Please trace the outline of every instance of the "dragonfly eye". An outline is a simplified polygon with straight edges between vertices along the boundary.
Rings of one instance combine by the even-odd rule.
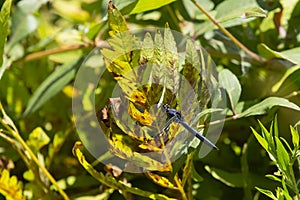
[[[170,110],[170,106],[168,104],[164,104],[163,106],[162,104],[162,109],[164,112],[168,110],[169,108]]]

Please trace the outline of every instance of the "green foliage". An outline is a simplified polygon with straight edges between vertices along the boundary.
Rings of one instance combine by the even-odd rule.
[[[299,199],[299,134],[296,127],[300,124],[299,112],[300,98],[299,64],[300,40],[299,34],[300,2],[296,0],[267,1],[263,0],[197,0],[167,1],[131,0],[110,2],[81,0],[77,1],[56,0],[52,2],[36,0],[25,0],[15,1],[7,0],[1,3],[0,22],[0,99],[1,103],[0,132],[1,193],[7,199],[111,199],[189,199]],[[208,125],[217,128],[225,121],[221,136],[216,144],[220,150],[212,152],[200,159],[199,149],[206,148],[197,140],[187,141],[185,145],[175,144],[173,155],[183,155],[171,163],[161,163],[157,157],[146,156],[142,153],[161,151],[157,141],[153,141],[153,132],[158,131],[165,122],[158,109],[153,109],[153,104],[169,103],[174,108],[181,110],[187,121],[192,121],[205,135]],[[104,70],[100,65],[106,66],[103,78],[98,85],[91,85],[83,92],[84,100],[83,105],[86,110],[94,110],[93,100],[95,91],[99,124],[105,131],[107,138],[94,139],[95,146],[100,145],[103,139],[109,142],[110,151],[92,164],[94,158],[79,144],[71,107],[71,98],[82,93],[72,86],[82,60],[88,61],[92,72]],[[126,168],[134,167],[125,162],[124,168],[106,164],[95,165],[102,159],[110,159],[112,154],[123,160],[131,159],[135,165],[144,167],[139,174],[126,173]],[[192,98],[183,93],[178,99],[172,92],[179,88],[186,91],[189,86],[182,84],[179,74],[183,76],[198,94]],[[172,122],[167,139],[178,137],[183,129]],[[104,59],[89,60],[88,54],[95,46],[100,48],[95,54],[104,56]],[[226,98],[228,104],[223,107],[210,108],[210,105]],[[193,39],[179,39],[172,34],[173,29]],[[116,83],[120,86],[120,96],[110,98]],[[214,94],[216,102],[212,102],[208,92],[210,86],[217,89]],[[216,120],[209,118],[216,113],[224,113],[225,119]],[[137,27],[145,31],[141,37],[134,35]],[[154,27],[160,30],[151,35],[148,30]],[[149,77],[141,77],[144,68]],[[207,72],[206,77],[199,76],[203,70]],[[209,54],[199,48],[200,43]],[[195,111],[195,107],[201,107],[201,112]],[[127,111],[125,117],[119,110]],[[208,137],[214,137],[214,133],[208,133]],[[125,100],[131,102],[126,105],[122,104]],[[179,45],[185,41],[185,48]],[[148,82],[142,86],[136,83]],[[230,34],[223,31],[225,26]],[[278,118],[273,121],[275,112]],[[270,125],[270,131],[265,127]]]
[[[259,134],[252,128],[252,130],[257,140],[268,153],[270,158],[276,165],[279,171],[274,174],[276,175],[268,175],[268,177],[274,180],[278,181],[282,183],[282,188],[278,187],[276,190],[276,196],[271,191],[259,188],[256,188],[264,194],[273,199],[293,199],[295,194],[295,199],[299,199],[300,197],[298,186],[299,177],[294,173],[294,167],[299,170],[300,151],[299,140],[299,135],[298,131],[291,126],[290,128],[293,144],[293,148],[288,144],[284,138],[280,138],[279,136],[277,118],[275,118],[275,122],[271,125],[269,132],[259,121],[262,132],[262,136]],[[290,195],[289,189],[294,193]]]
[[[5,44],[9,30],[9,18],[11,7],[12,1],[5,1],[1,9],[0,16],[0,55],[4,55],[4,50]],[[7,63],[3,64],[3,56],[0,56],[0,78],[1,78],[4,71]]]

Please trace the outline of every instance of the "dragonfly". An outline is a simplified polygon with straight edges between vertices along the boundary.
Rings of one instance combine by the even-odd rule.
[[[167,104],[163,104],[165,105],[162,105],[162,111],[166,113],[170,119],[168,120],[166,125],[164,129],[164,131],[168,131],[170,126],[173,122],[177,123],[181,125],[187,130],[195,136],[201,141],[211,147],[216,150],[219,150],[217,146],[216,146],[209,140],[205,137],[198,131],[192,127],[187,123],[184,121],[184,117],[181,113],[181,112],[175,109],[169,108],[171,107]]]

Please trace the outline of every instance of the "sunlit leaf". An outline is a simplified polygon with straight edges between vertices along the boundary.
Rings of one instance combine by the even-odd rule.
[[[242,187],[243,185],[242,173],[232,173],[224,171],[219,169],[211,168],[207,166],[204,168],[216,179],[231,187]]]
[[[69,20],[72,20],[76,22],[86,22],[88,19],[89,21],[90,16],[89,12],[86,11],[81,8],[81,6],[82,6],[80,1],[73,1],[71,2],[63,0],[58,0],[54,2],[53,1],[53,6],[56,12],[63,17]],[[64,8],[68,7],[68,9],[66,9]]]
[[[211,11],[214,15],[215,18],[225,27],[230,27],[242,24],[249,22],[253,20],[257,17],[264,17],[266,16],[266,12],[261,8],[260,8],[255,0],[242,1],[228,0],[220,3],[215,9],[215,13]],[[216,26],[210,21],[207,22],[200,25],[200,32],[203,33],[216,28]]]
[[[279,200],[277,198],[271,191],[263,189],[256,187],[255,187],[258,191],[264,194],[274,200]]]
[[[298,55],[300,48],[300,47],[298,47],[294,48],[279,52],[273,50],[266,45],[264,44],[259,44],[258,49],[259,52],[265,57],[269,59],[274,58],[280,58],[288,60],[298,65],[299,67],[300,63],[300,59]]]
[[[272,92],[277,92],[282,95],[290,94],[291,92],[299,90],[300,86],[300,68],[299,66],[295,66],[288,69],[283,76],[272,88]]]
[[[220,86],[224,88],[226,91],[231,104],[232,109],[234,109],[236,106],[239,100],[241,93],[241,86],[236,76],[230,71],[226,69],[223,69],[219,74],[219,80]]]
[[[23,195],[22,186],[22,182],[18,180],[16,176],[10,176],[10,172],[8,170],[4,169],[0,171],[0,193],[8,200],[25,200],[25,198]]]
[[[276,137],[275,140],[276,140],[277,150],[277,158],[279,166],[282,171],[287,172],[288,168],[289,168],[290,158],[288,153],[281,142],[279,138]]]
[[[220,21],[224,21],[245,17],[243,18],[250,17],[264,17],[266,16],[266,12],[258,6],[258,5],[255,0],[250,0],[246,2],[239,1],[239,2],[232,0],[228,0],[230,1],[225,1],[218,5],[216,18]]]
[[[42,128],[38,127],[39,128],[35,128],[29,135],[29,137],[27,141],[26,141],[29,147],[30,146],[33,151],[34,149],[34,152],[38,152],[39,150],[50,142],[50,139],[47,134],[46,134]]]
[[[36,17],[31,13],[27,13],[20,9],[22,8],[19,7],[18,6],[12,16],[12,31],[10,39],[7,45],[9,50],[18,42],[24,38],[29,34],[36,30],[38,26],[38,21]]]
[[[176,188],[172,182],[165,177],[149,172],[147,172],[147,176],[154,182],[159,185],[163,187],[172,189],[176,189]]]
[[[145,125],[151,125],[152,123],[151,115],[150,114],[147,110],[143,110],[142,112],[135,107],[133,103],[130,102],[129,105],[128,111],[131,116],[142,124]]]
[[[290,125],[290,129],[292,137],[292,141],[295,148],[298,147],[299,147],[299,135],[298,131],[291,126]]]
[[[1,9],[0,14],[0,81],[6,66],[7,65],[3,65],[4,46],[6,42],[7,36],[9,32],[9,20],[11,7],[12,1],[10,0],[6,0],[8,1],[5,1]]]
[[[275,106],[279,106],[288,108],[300,111],[300,107],[295,104],[291,102],[286,99],[277,97],[270,97],[260,102],[251,107],[239,114],[239,117],[246,117],[256,115],[260,115],[264,114],[273,107]]]
[[[28,170],[23,173],[23,177],[28,181],[33,181],[35,178],[35,176],[32,170]]]
[[[55,157],[58,152],[63,145],[63,144],[67,138],[69,134],[66,132],[60,131],[62,132],[59,132],[55,133],[52,143],[49,145],[48,156],[46,159],[46,166],[50,166],[52,161]]]
[[[111,36],[125,32],[129,30],[126,23],[125,19],[120,12],[114,5],[112,1],[110,1],[108,7],[108,19],[110,30],[109,32]]]
[[[150,0],[138,0],[135,6],[130,13],[130,14],[134,14],[143,12],[160,8],[161,7],[169,4],[175,1],[176,0],[158,0],[154,1]]]
[[[109,187],[125,192],[129,192],[137,195],[146,197],[150,199],[173,199],[161,194],[154,193],[139,189],[140,188],[130,186],[120,180],[119,181],[114,178],[115,177],[110,176],[106,176],[102,173],[97,171],[86,161],[85,157],[80,149],[81,147],[82,149],[82,143],[80,142],[76,142],[73,148],[73,153],[77,158],[80,163],[92,176],[103,184]]]

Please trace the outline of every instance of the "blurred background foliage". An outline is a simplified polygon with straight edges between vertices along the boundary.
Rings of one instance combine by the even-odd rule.
[[[119,178],[142,191],[132,191],[129,187],[121,192],[122,188],[119,184],[106,185],[97,181],[80,164],[72,152],[72,148],[78,137],[74,126],[71,107],[72,101],[73,81],[80,65],[93,48],[103,45],[108,37],[108,18],[107,13],[108,1],[94,0],[25,0],[15,1],[7,0],[1,2],[0,35],[0,99],[2,106],[0,152],[0,166],[2,170],[0,184],[1,198],[14,199],[14,194],[6,192],[5,188],[15,188],[10,191],[21,191],[22,195],[18,194],[18,199],[62,199],[68,199],[61,191],[57,191],[49,177],[39,170],[40,166],[28,155],[28,150],[16,135],[21,136],[41,164],[48,170],[71,199],[148,199],[135,194],[145,191],[156,194],[165,194],[154,198],[178,197],[171,190],[153,182],[146,175],[123,173],[120,177],[112,175],[112,182]],[[212,57],[217,66],[217,70],[228,69],[237,77],[241,86],[240,102],[250,105],[258,103],[271,96],[281,97],[299,106],[300,70],[300,2],[296,0],[181,0],[156,1],[146,0],[114,0],[114,4],[125,18],[130,30],[135,28],[164,27],[167,22],[170,28],[187,35],[200,43]],[[275,103],[262,115],[256,115],[237,119],[233,118],[227,120],[217,144],[221,151],[211,153],[203,159],[193,161],[194,171],[191,183],[192,191],[186,198],[201,199],[280,199],[280,194],[285,194],[281,198],[291,199],[299,188],[299,139],[295,135],[295,130],[290,128],[298,122],[300,117],[298,110],[279,106]],[[285,139],[288,144],[293,144],[289,153],[277,154],[284,157],[291,156],[295,173],[289,177],[294,177],[297,184],[296,189],[287,187],[282,176],[277,181],[265,176],[282,170],[277,168],[279,160],[274,159],[270,160],[269,155],[260,144],[265,144],[260,137],[258,142],[252,132],[251,127],[259,133],[262,126],[269,127],[277,114],[277,122],[274,129],[278,129],[279,136]],[[200,10],[197,4],[201,6],[244,45],[253,55],[238,46]],[[262,195],[255,187],[274,192],[276,197]],[[97,169],[107,176],[111,175],[111,169]],[[103,99],[98,107],[103,107],[108,101]],[[103,90],[103,96],[109,97],[110,91]],[[110,82],[104,88],[111,88]],[[283,148],[289,149],[284,142]],[[81,154],[77,152],[79,159]],[[80,162],[86,167],[86,163]]]

